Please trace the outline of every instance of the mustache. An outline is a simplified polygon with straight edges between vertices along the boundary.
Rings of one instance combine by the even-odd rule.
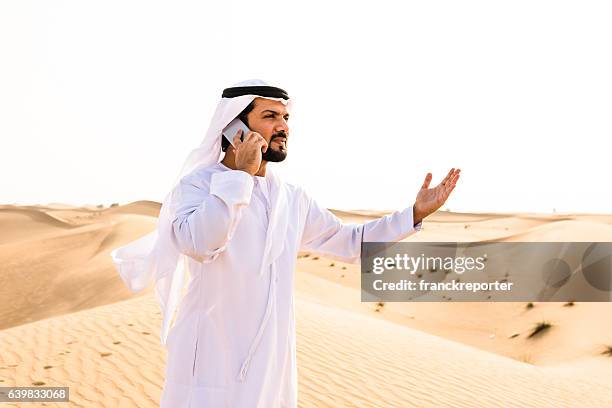
[[[274,139],[279,137],[283,137],[287,139],[288,139],[286,134],[285,131],[280,131],[278,132],[273,134],[271,137],[270,141],[274,140]]]

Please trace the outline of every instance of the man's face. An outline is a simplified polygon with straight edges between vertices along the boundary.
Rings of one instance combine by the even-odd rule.
[[[268,143],[268,150],[262,155],[262,159],[271,162],[279,162],[284,160],[287,155],[287,146],[289,134],[289,128],[288,124],[289,114],[283,102],[256,97],[253,110],[247,115],[248,125],[251,130],[260,134]]]

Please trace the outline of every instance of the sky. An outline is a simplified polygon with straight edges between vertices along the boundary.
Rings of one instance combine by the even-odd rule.
[[[612,4],[602,1],[470,1],[268,2],[47,1],[0,1],[0,203],[120,204],[143,199],[161,201],[172,186],[187,154],[201,142],[223,88],[245,79],[260,78],[288,91],[294,102],[287,161],[270,164],[286,181],[300,185],[321,204],[330,208],[393,210],[411,206],[427,172],[433,172],[433,187],[452,167],[461,168],[461,179],[444,207],[453,211],[612,212],[611,161],[612,103]]]

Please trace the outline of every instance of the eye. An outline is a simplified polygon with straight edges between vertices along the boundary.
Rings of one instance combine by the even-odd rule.
[[[271,114],[266,116],[264,117],[266,118],[272,118],[275,116]]]

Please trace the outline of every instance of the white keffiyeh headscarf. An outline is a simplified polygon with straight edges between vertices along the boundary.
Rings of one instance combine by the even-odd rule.
[[[162,344],[166,344],[166,340],[175,311],[179,303],[185,281],[186,257],[177,250],[171,236],[173,222],[180,198],[176,188],[183,177],[194,171],[217,163],[222,159],[221,142],[222,130],[235,118],[256,98],[263,98],[282,101],[290,111],[291,101],[282,89],[271,86],[260,80],[247,80],[226,89],[218,105],[201,145],[189,154],[172,189],[165,198],[160,211],[156,230],[124,246],[117,248],[111,252],[112,259],[124,282],[131,291],[136,292],[143,290],[154,282],[156,295],[163,313],[163,321],[160,335]],[[274,173],[267,169],[270,174],[272,208],[261,273],[283,251],[282,239],[272,240],[272,236],[284,236],[288,220],[286,209],[286,199],[280,180]]]

